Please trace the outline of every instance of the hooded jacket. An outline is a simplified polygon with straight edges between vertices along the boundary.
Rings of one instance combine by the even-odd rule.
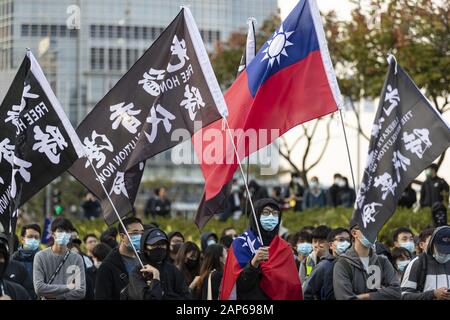
[[[9,296],[13,300],[29,300],[30,298],[26,290],[20,285],[14,282],[7,280],[6,276],[6,272],[10,261],[9,247],[8,240],[3,234],[0,234],[0,252],[4,258],[5,262],[1,268],[0,266],[0,296],[5,295]]]
[[[127,272],[118,247],[116,247],[107,255],[97,271],[95,286],[95,300],[119,300],[121,291],[128,285],[129,280],[129,276]]]
[[[401,298],[400,284],[394,268],[387,258],[383,255],[378,255],[370,248],[369,255],[369,260],[368,273],[365,269],[358,255],[353,246],[340,256],[334,266],[333,273],[333,287],[336,300],[349,300],[356,299],[359,294],[369,293],[371,300],[396,300]]]
[[[207,241],[210,236],[214,236],[217,244],[218,242],[218,238],[216,234],[212,232],[204,232],[206,233],[202,233],[201,238],[201,248],[202,252],[204,252],[208,246],[207,243]]]
[[[334,300],[333,283],[333,268],[336,261],[336,257],[330,254],[326,254],[328,255],[321,257],[319,262],[315,268],[312,271],[310,275],[304,283],[303,288],[304,300]]]
[[[439,263],[434,259],[433,254],[436,233],[443,228],[450,228],[449,226],[443,226],[435,229],[428,244],[426,252],[415,258],[410,262],[405,271],[401,285],[402,295],[402,299],[409,300],[434,300],[434,290],[443,287],[450,288],[450,261],[444,264]],[[427,272],[424,276],[425,281],[423,290],[420,290],[419,283],[422,272]]]
[[[258,224],[261,234],[263,242],[263,246],[269,246],[273,239],[278,235],[281,219],[281,211],[277,202],[271,198],[259,199],[254,204],[255,212],[257,217],[257,221],[255,221],[253,214],[250,214],[250,229],[256,236],[258,233],[256,225]],[[236,283],[236,292],[238,300],[271,300],[260,287],[259,283],[260,283],[262,276],[260,267],[257,268],[253,267],[250,260],[240,273]],[[280,211],[279,220],[277,226],[271,231],[267,231],[262,228],[260,221],[261,212],[265,206],[270,206]]]
[[[160,272],[160,280],[154,279],[150,281],[146,280],[141,272],[140,273],[141,266],[139,266],[130,273],[130,282],[128,288],[128,295],[129,299],[134,300],[182,300],[191,299],[191,296],[188,287],[185,282],[182,272],[172,264],[167,261],[167,258],[169,253],[167,248],[166,256],[161,264],[151,264],[154,267]],[[154,228],[145,231],[141,239],[141,252],[145,252],[147,239]],[[144,264],[150,264],[146,259],[144,254],[141,258]],[[168,239],[164,232],[161,229],[160,231],[166,238],[168,244],[169,244]]]

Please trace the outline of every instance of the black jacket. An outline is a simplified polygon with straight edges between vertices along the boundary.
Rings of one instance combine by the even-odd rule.
[[[95,300],[120,300],[120,292],[128,285],[129,277],[120,254],[118,248],[114,248],[107,256],[100,266],[97,272],[95,284]]]
[[[172,263],[165,262],[160,266],[154,266],[160,271],[160,280],[152,280],[149,285],[140,271],[141,267],[139,266],[133,271],[130,274],[130,279],[128,289],[128,298],[132,300],[184,300],[191,299],[191,296],[188,287],[185,282],[183,274]]]
[[[223,274],[223,273],[219,271],[215,271],[211,273],[210,274],[211,278],[211,282],[212,300],[218,300],[221,282]],[[200,292],[200,296],[198,298],[201,300],[207,300],[208,294],[208,282],[209,276],[204,279]]]
[[[28,294],[32,300],[38,299],[37,298],[37,296],[34,290],[33,281],[33,263],[35,254],[39,251],[26,251],[21,248],[19,248],[19,250],[15,252],[14,253],[10,259],[18,262],[22,264],[27,272],[28,278],[24,284],[24,288],[27,290]]]
[[[33,280],[29,276],[26,268],[23,264],[18,261],[11,259],[9,262],[4,275],[4,279],[11,281],[18,284],[22,287],[26,289],[29,294],[27,295],[33,294],[35,299],[35,297],[33,284]]]
[[[271,300],[262,290],[259,285],[262,275],[260,267],[256,268],[253,267],[250,262],[243,268],[237,280],[236,284],[237,300]]]
[[[422,185],[420,195],[420,203],[421,207],[431,207],[436,202],[443,202],[445,193],[448,197],[449,190],[449,186],[445,180],[437,176],[432,178],[427,178]]]
[[[0,297],[1,295],[1,291],[3,291],[5,295],[7,295],[13,300],[29,300],[30,298],[26,290],[20,285],[12,281],[9,281],[4,279],[0,279]]]
[[[304,284],[303,283],[303,288],[304,300],[335,300],[333,288],[333,268],[337,258],[330,254],[321,258],[319,262],[315,268],[314,268]]]
[[[135,300],[182,300],[191,299],[191,295],[188,286],[186,285],[184,277],[181,271],[171,263],[167,262],[167,255],[162,263],[153,265],[160,273],[160,280],[155,280],[147,281],[141,272],[140,273],[141,266],[136,267],[130,274],[129,285],[127,289],[127,293],[128,299]],[[141,240],[141,252],[144,252],[146,240],[154,229],[148,229],[143,233]],[[145,258],[145,254],[141,258],[144,264],[150,264]],[[159,233],[165,234],[161,229]]]

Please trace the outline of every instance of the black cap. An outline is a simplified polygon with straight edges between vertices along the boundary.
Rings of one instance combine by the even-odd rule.
[[[159,241],[164,240],[167,242],[169,242],[166,234],[161,230],[157,228],[155,228],[150,231],[146,239],[145,244],[153,245],[154,244]]]
[[[441,228],[436,232],[434,239],[434,244],[436,247],[437,251],[441,254],[450,254],[450,226],[446,226]]]

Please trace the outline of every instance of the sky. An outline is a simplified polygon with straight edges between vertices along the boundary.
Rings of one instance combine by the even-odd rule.
[[[353,5],[347,0],[316,0],[320,11],[326,12],[332,10],[334,10],[340,18],[346,19],[350,19],[350,12]],[[281,12],[281,17],[284,19],[298,2],[297,0],[278,0],[278,4],[280,8]]]

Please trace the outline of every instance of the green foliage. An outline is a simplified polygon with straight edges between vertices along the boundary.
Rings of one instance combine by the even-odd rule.
[[[327,225],[333,228],[340,227],[348,227],[348,222],[353,209],[343,208],[324,208],[299,212],[284,212],[282,220],[284,227],[288,228],[290,234],[295,233],[303,227],[308,225],[317,226],[323,224]],[[401,226],[406,226],[412,229],[415,234],[419,233],[429,225],[431,221],[431,213],[429,209],[423,209],[416,212],[403,208],[399,208],[393,216],[382,229],[379,235],[380,241],[392,246],[392,236],[395,229]],[[182,217],[174,218],[161,218],[157,217],[156,221],[163,230],[167,232],[176,231],[182,232],[187,241],[193,241],[200,246],[200,236],[202,232],[197,227],[192,220],[189,220]],[[246,216],[237,221],[229,220],[224,223],[213,218],[206,226],[203,231],[208,231],[215,232],[220,237],[221,231],[227,227],[234,227],[240,233],[244,231],[248,226],[248,220]],[[91,221],[74,221],[74,224],[78,230],[81,238],[88,233],[93,233],[99,236],[107,227],[102,219]],[[145,218],[143,223],[148,223],[151,221]]]

